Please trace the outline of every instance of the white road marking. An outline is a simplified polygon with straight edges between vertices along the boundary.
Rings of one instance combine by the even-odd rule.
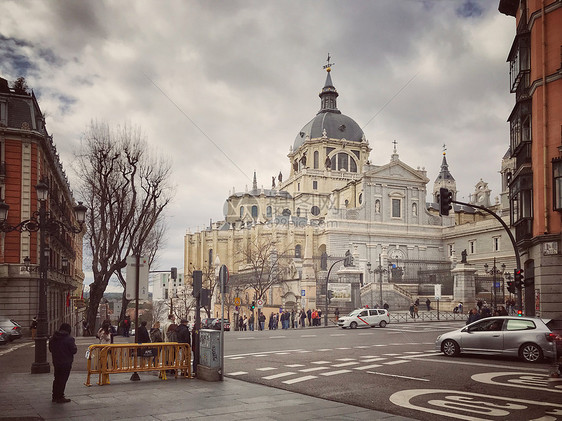
[[[394,365],[408,362],[404,360],[396,360],[394,361],[385,362],[382,364],[389,365]]]
[[[330,334],[331,337],[335,337],[346,336],[345,334]]]
[[[274,354],[278,352],[297,352],[302,350],[300,349],[289,349],[287,350],[282,350],[268,351],[256,353],[251,353],[237,354],[225,356],[225,358],[230,358],[238,356],[254,356],[259,355],[263,356],[265,354]]]
[[[402,354],[392,353],[387,353],[389,354],[384,354],[382,355],[389,356],[398,356]]]
[[[335,348],[338,350],[348,350],[352,348],[347,347],[341,347],[339,348]]]
[[[8,348],[4,350],[0,351],[0,355],[4,355],[8,353],[23,347],[29,345],[33,348],[35,344],[33,343],[24,342],[16,345],[10,344]],[[3,346],[8,346],[7,344]]]
[[[316,352],[322,352],[331,351],[334,349],[320,349],[316,350]]]
[[[400,356],[397,358],[406,359],[414,359],[419,358],[436,356],[441,354],[441,352],[433,351],[435,352],[430,351],[426,351],[426,353],[422,354],[412,355],[404,356]]]
[[[313,379],[317,378],[317,376],[309,375],[307,376],[305,376],[297,378],[284,381],[282,381],[282,383],[287,384],[292,384],[296,383]]]
[[[323,367],[314,367],[306,369],[302,369],[298,371],[303,372],[305,372],[303,373],[318,371],[322,370],[329,369],[329,367],[321,366]]]
[[[336,359],[336,361],[343,361],[341,362],[350,361],[355,361],[355,358],[338,358],[340,359]]]
[[[269,339],[275,339],[286,338],[286,336],[270,336]]]
[[[289,365],[285,365],[285,367],[295,368],[296,367],[302,367],[306,365],[303,364],[287,364]]]
[[[240,356],[238,357],[231,357],[228,359],[233,360],[244,359],[245,357]]]
[[[371,347],[369,346],[356,346],[353,348],[361,349],[365,349]]]
[[[344,363],[336,364],[332,365],[332,367],[344,367],[354,365],[360,364],[357,362],[348,362]]]
[[[359,336],[364,335],[372,335],[375,333],[371,332],[367,332],[365,333],[363,332],[358,334]]]
[[[231,376],[235,376],[247,374],[249,373],[242,371],[238,371],[240,372],[235,372],[229,373],[227,374]]]
[[[257,355],[253,355],[253,357],[266,357],[266,355],[264,354],[255,354]]]
[[[303,353],[309,353],[313,351],[305,350],[301,350],[296,352]]]
[[[332,362],[328,361],[313,361],[312,364],[320,364],[318,365],[325,364],[329,364]]]
[[[266,380],[272,380],[278,378],[284,377],[296,374],[297,373],[291,372],[285,372],[265,377],[261,377]]]
[[[423,351],[406,351],[403,353],[408,354],[419,354],[425,352]]]
[[[372,374],[386,376],[392,377],[401,378],[412,380],[426,381],[430,381],[429,379],[417,378],[413,377],[396,375],[378,372],[375,372],[367,371],[367,373]]]
[[[255,370],[260,371],[267,371],[274,370],[277,368],[273,367],[265,367],[261,368],[258,368]]]
[[[315,337],[318,335],[314,334],[304,334],[306,335],[301,335],[301,338]]]
[[[435,359],[424,359],[424,361],[443,363],[456,364],[461,365],[474,366],[487,367],[497,369],[499,368],[509,370],[517,370],[521,368],[495,364],[477,363],[458,361],[447,359],[433,360]],[[531,368],[525,367],[525,371],[533,371],[545,373],[545,369],[539,368]],[[402,357],[410,359],[412,357]]]
[[[284,352],[279,352],[275,353],[275,355],[287,355],[290,353]]]
[[[371,365],[364,366],[358,367],[354,367],[354,370],[367,370],[373,368],[381,367],[381,364],[373,364]]]
[[[332,371],[333,372],[320,373],[318,374],[325,376],[329,376],[342,374],[351,372],[351,370],[343,369],[342,370]]]
[[[244,336],[246,337],[241,337],[235,338],[238,340],[252,340],[257,338],[253,337],[250,337]]]
[[[366,359],[361,361],[361,363],[368,363],[378,361],[386,360],[388,358],[382,357],[374,357],[376,358],[372,358]]]

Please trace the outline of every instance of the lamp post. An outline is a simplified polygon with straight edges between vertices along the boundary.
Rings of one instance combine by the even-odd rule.
[[[487,274],[492,274],[493,278],[493,290],[490,292],[493,292],[491,299],[492,303],[492,307],[494,311],[497,309],[497,298],[496,279],[497,281],[496,275],[502,275],[502,291],[503,289],[503,275],[505,271],[506,265],[504,264],[501,265],[502,270],[500,271],[496,266],[496,259],[494,256],[493,263],[493,267],[488,271],[488,264],[483,265]]]
[[[31,367],[31,374],[47,373],[51,370],[47,357],[48,322],[47,315],[47,295],[48,269],[50,250],[46,243],[46,238],[49,232],[60,229],[75,233],[81,233],[87,208],[80,202],[74,209],[79,227],[71,226],[52,218],[46,204],[49,188],[45,182],[41,181],[35,186],[40,204],[39,211],[33,213],[30,219],[22,221],[14,226],[7,224],[9,205],[4,202],[0,202],[0,231],[6,232],[18,231],[39,232],[40,255],[39,272],[39,288],[37,322],[37,334],[35,340],[35,360]],[[24,260],[26,267],[30,269],[31,259],[27,256]]]
[[[382,258],[380,254],[379,255],[379,264],[377,268],[373,269],[371,269],[371,265],[372,266],[370,262],[367,263],[367,269],[369,273],[372,273],[379,274],[379,280],[380,308],[383,308],[383,274],[388,273],[390,272],[387,268],[383,268],[382,263]],[[372,288],[371,286],[371,290],[372,292]]]

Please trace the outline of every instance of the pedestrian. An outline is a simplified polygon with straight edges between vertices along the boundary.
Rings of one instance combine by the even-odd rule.
[[[172,313],[168,317],[168,322],[164,328],[163,334],[164,332],[166,342],[177,342],[176,332],[175,332],[177,328],[177,324],[175,324],[175,317]]]
[[[247,331],[247,328],[248,320],[246,315],[244,315],[243,326],[243,330],[246,331]]]
[[[62,323],[60,327],[49,340],[48,348],[52,355],[52,359],[54,368],[54,379],[52,387],[52,402],[59,403],[66,403],[72,401],[65,397],[65,387],[71,371],[74,355],[77,351],[75,340],[71,335],[71,326],[67,323]]]
[[[339,319],[340,312],[339,311],[339,307],[336,307],[334,314],[335,314],[335,322],[337,323]]]
[[[318,320],[317,322],[317,326],[321,326],[321,325],[322,310],[318,309],[317,314],[318,312],[317,316]]]
[[[478,300],[477,303],[478,312],[480,313],[482,309],[483,305],[483,304],[482,300]]]
[[[273,329],[274,314],[272,311],[269,318],[268,327],[268,329],[271,330]]]
[[[427,311],[430,311],[431,307],[430,306],[431,302],[429,298],[428,299],[427,297],[426,302]]]
[[[125,316],[125,317],[122,324],[123,332],[123,336],[125,337],[129,337],[130,325],[130,320],[129,316]]]
[[[389,305],[386,301],[383,306],[384,309],[388,311],[389,309]]]
[[[188,321],[184,318],[183,317],[180,321],[180,325],[178,325],[175,332],[176,334],[176,338],[178,343],[185,343],[190,344],[190,333],[189,328],[187,325]]]
[[[419,309],[418,305],[414,304],[414,318],[419,318]]]
[[[87,320],[87,319],[84,318],[82,321],[83,332],[83,336],[89,336],[91,335],[90,326]]]
[[[305,321],[307,317],[305,312],[304,309],[301,309],[300,318],[300,327],[303,328],[305,327]]]
[[[477,308],[472,308],[474,309],[470,310],[468,318],[466,322],[466,326],[467,325],[476,321],[480,319],[480,315]]]
[[[414,317],[414,303],[411,303],[410,307],[409,308],[410,317],[413,319]]]
[[[96,336],[99,340],[100,345],[101,344],[111,344],[111,335],[110,326],[108,322],[104,322],[98,331]]]
[[[307,314],[308,322],[309,327],[312,326],[311,318],[312,316],[312,312],[309,308],[306,313]]]
[[[259,327],[261,331],[263,331],[265,326],[265,322],[266,318],[264,314],[260,312],[259,319]],[[277,327],[277,323],[275,323],[275,330]]]
[[[30,327],[32,340],[35,340],[37,328],[37,317],[33,317]]]
[[[150,343],[151,341],[147,327],[147,321],[142,321],[137,333],[137,342],[140,343]]]
[[[156,343],[158,343],[163,342],[163,338],[162,333],[160,329],[160,321],[155,321],[149,333],[150,335],[151,342]]]
[[[416,298],[414,305],[419,307],[420,303],[420,301],[418,297],[417,300]]]
[[[291,312],[290,316],[291,324],[291,328],[296,328],[295,323],[296,317],[295,319],[296,314],[294,308]]]
[[[459,302],[458,307],[458,312],[462,314],[463,312],[463,303],[461,302]]]
[[[250,331],[254,331],[254,324],[255,320],[253,312],[251,313],[249,320],[249,329]]]

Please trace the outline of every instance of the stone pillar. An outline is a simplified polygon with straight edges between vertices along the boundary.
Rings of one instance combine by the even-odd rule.
[[[466,263],[459,263],[451,272],[454,277],[453,295],[454,305],[457,305],[460,301],[463,305],[463,313],[468,313],[470,309],[476,306],[475,274],[477,270],[471,265]]]
[[[362,307],[361,301],[360,288],[360,280],[362,272],[359,268],[351,267],[342,267],[337,272],[338,279],[338,283],[351,284],[351,303],[346,303],[351,307],[344,307],[354,309]],[[340,313],[341,311],[343,306],[340,306]]]

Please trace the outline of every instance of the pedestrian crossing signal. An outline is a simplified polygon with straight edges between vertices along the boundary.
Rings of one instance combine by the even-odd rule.
[[[255,301],[252,301],[251,305],[251,309],[254,310],[255,308]]]
[[[522,311],[523,310],[519,310],[518,309],[517,314],[518,317],[522,317],[523,316]]]

